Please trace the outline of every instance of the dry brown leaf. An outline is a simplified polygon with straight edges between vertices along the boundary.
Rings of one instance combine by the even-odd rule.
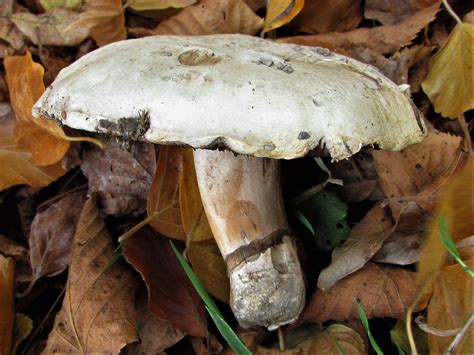
[[[466,23],[459,23],[452,31],[445,46],[442,48],[430,59],[428,71],[428,75],[422,83],[422,87],[424,91],[428,96],[433,104],[436,112],[441,113],[444,117],[456,118],[464,112],[474,108],[474,67],[473,63],[474,53],[474,24]]]
[[[148,304],[151,311],[158,318],[169,320],[174,326],[192,336],[207,337],[207,315],[203,303],[180,264],[171,247],[169,240],[153,232],[149,227],[145,227],[125,242],[122,253],[125,258],[142,276],[148,288]]]
[[[382,208],[380,204],[376,204],[352,230],[348,238],[341,247],[335,248],[332,254],[331,264],[321,271],[318,280],[318,288],[325,290],[329,289],[340,280],[349,275],[362,268],[382,246],[382,244],[387,237],[392,226],[391,216],[387,208]]]
[[[22,148],[18,148],[16,144],[16,139],[14,135],[14,130],[15,122],[12,117],[2,115],[0,119],[0,166],[3,166],[0,170],[0,191],[14,185],[25,184],[34,187],[42,187],[48,185],[66,173],[59,162],[52,165],[44,166],[36,166],[33,162],[33,157],[29,150]],[[1,109],[12,111],[8,104],[2,104]]]
[[[44,353],[68,352],[81,353],[88,352],[117,353],[127,344],[137,340],[135,315],[134,308],[136,282],[131,273],[119,262],[114,263],[109,269],[103,270],[114,254],[114,248],[111,237],[97,208],[95,199],[89,199],[83,207],[74,238],[70,269],[63,304],[61,309],[56,316],[53,329],[49,335]]]
[[[164,350],[172,346],[182,339],[185,335],[183,332],[175,328],[168,320],[160,319],[154,316],[148,308],[146,292],[139,292],[136,309],[137,328],[140,340],[140,343],[128,345],[126,354],[132,355],[153,354],[164,354]]]
[[[69,25],[71,29],[79,27],[80,28],[87,27],[90,31],[91,37],[95,40],[98,46],[103,46],[110,43],[126,39],[125,19],[123,6],[121,0],[89,0],[85,6],[85,10],[80,15],[78,19]]]
[[[360,270],[338,282],[327,291],[318,290],[313,294],[308,302],[301,319],[305,321],[320,323],[330,320],[336,320],[343,321],[350,318],[359,318],[354,300],[358,298],[368,318],[385,317],[390,317],[398,319],[405,319],[406,311],[414,299],[416,290],[414,281],[416,273],[400,268],[387,266],[369,262]]]
[[[198,35],[228,33],[240,33],[252,35],[256,34],[263,26],[263,20],[255,14],[243,0],[202,0],[197,4],[184,9],[168,20],[161,23],[154,29],[132,29],[131,33],[141,36],[160,35]]]
[[[57,197],[50,201],[48,201],[38,207],[38,211],[31,226],[31,231],[29,236],[30,258],[30,262],[32,269],[32,280],[30,285],[28,291],[32,288],[36,281],[42,277],[48,277],[56,275],[62,272],[68,267],[70,260],[74,235],[81,211],[86,199],[86,190],[82,188]]]
[[[439,4],[435,4],[420,11],[398,24],[394,25],[387,25],[370,28],[359,28],[349,32],[333,32],[308,36],[299,36],[284,38],[278,40],[283,42],[314,46],[320,46],[355,57],[358,52],[364,49],[373,51],[380,54],[390,54],[394,53],[402,47],[408,45],[424,27],[428,25],[434,18],[439,9]]]
[[[69,58],[65,59],[58,57],[53,54],[45,47],[39,52],[40,60],[45,69],[44,80],[45,85],[48,86],[52,83],[61,70],[71,64],[72,64],[73,58]]]
[[[312,0],[305,2],[305,5],[297,17],[291,22],[290,26],[299,32],[305,32],[310,34],[331,32],[347,32],[355,29],[363,18],[362,13],[362,1],[358,0]]]
[[[445,133],[435,132],[430,132],[424,141],[418,144],[406,148],[399,152],[377,151],[372,151],[373,156],[380,183],[390,204],[394,216],[398,216],[404,203],[414,201],[427,212],[433,211],[435,201],[439,196],[439,190],[443,187],[450,176],[464,165],[468,157],[462,150],[462,138]]]
[[[194,164],[193,152],[191,148],[187,148],[182,151],[182,159],[183,163],[181,175],[179,183],[179,195],[182,223],[188,242],[194,242],[214,239],[208,222],[201,199]]]
[[[430,301],[427,312],[427,320],[429,326],[439,330],[450,330],[462,328],[474,311],[472,279],[466,271],[458,264],[443,267],[434,280],[433,285],[433,294]],[[445,353],[448,347],[454,339],[454,335],[443,337],[432,334],[428,334],[430,353],[435,354]],[[474,336],[473,332],[468,330],[465,336],[452,354],[472,354],[474,351]],[[474,269],[474,254],[470,259],[466,260],[466,264],[472,269]]]
[[[15,56],[5,58],[4,63],[6,74],[6,80],[8,85],[12,106],[14,110],[17,122],[15,129],[15,133],[18,148],[26,148],[31,152],[34,164],[42,166],[50,165],[59,161],[66,153],[69,147],[69,142],[65,140],[64,132],[55,122],[42,118],[37,119],[32,116],[32,109],[33,105],[45,90],[43,82],[43,76],[44,70],[41,65],[33,62],[31,54],[28,51],[25,56]]]
[[[15,261],[11,258],[7,258],[0,254],[0,354],[10,354],[12,343],[14,312],[14,287]]]
[[[0,236],[0,254],[10,257],[17,261],[29,261],[29,250],[24,247],[20,244],[13,241],[1,235]]]
[[[264,22],[264,27],[262,31],[264,33],[280,27],[290,22],[294,18],[295,18],[302,9],[305,3],[305,0],[268,0],[266,3],[266,14]]]
[[[103,149],[93,146],[83,152],[83,161],[81,167],[82,171],[89,181],[89,194],[97,193],[100,198],[101,204],[101,211],[106,214],[120,216],[129,214],[136,215],[143,213],[146,209],[147,198],[150,188],[153,174],[156,168],[156,158],[154,145],[149,143],[140,143],[130,143],[129,149],[125,150],[110,144],[106,144]]]
[[[380,187],[372,156],[364,152],[360,152],[348,159],[339,161],[330,165],[329,168],[331,171],[333,179],[334,178],[343,180],[343,186],[334,185],[334,189],[341,198],[346,202],[358,202],[366,200],[375,201],[382,199],[384,195]]]
[[[211,295],[212,295],[223,302],[229,304],[229,297],[230,289],[229,280],[227,274],[227,269],[223,258],[216,244],[191,243],[187,250],[187,255],[198,278]]]
[[[357,332],[349,327],[341,324],[333,324],[321,331],[320,331],[301,342],[296,346],[284,351],[273,348],[265,348],[261,346],[257,347],[256,355],[274,355],[281,354],[285,355],[306,354],[322,354],[337,355],[341,354],[341,349],[344,354],[358,355],[367,354],[367,350],[363,340]]]
[[[77,27],[79,26],[70,27],[70,24],[78,19],[79,14],[73,11],[61,8],[55,8],[47,12],[37,15],[29,13],[17,13],[12,15],[11,19],[21,32],[27,37],[36,45],[71,46],[76,46],[89,36],[89,29],[86,27]]]
[[[186,240],[186,233],[182,224],[181,212],[179,202],[179,183],[183,167],[182,148],[167,146],[161,146],[156,166],[156,169],[149,192],[147,206],[147,210],[148,216],[153,215],[156,211],[157,215],[149,223],[151,227],[162,234],[171,238],[182,240]]]
[[[161,10],[169,8],[182,8],[187,7],[194,4],[198,0],[129,0],[127,3],[130,8],[136,11],[157,10]]]
[[[365,0],[364,18],[376,20],[383,24],[395,24],[400,22],[412,15],[411,0]]]
[[[0,40],[5,41],[8,45],[4,46],[4,48],[0,50],[0,58],[4,58],[8,55],[13,55],[17,51],[23,48],[25,44],[24,36],[19,30],[13,23],[9,17],[14,13],[14,0],[4,0],[0,2]]]

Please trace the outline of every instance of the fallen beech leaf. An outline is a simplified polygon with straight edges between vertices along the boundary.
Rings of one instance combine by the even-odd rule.
[[[324,354],[337,355],[341,354],[341,349],[344,354],[367,354],[367,350],[363,340],[357,332],[351,328],[341,324],[333,324],[323,330],[313,331],[313,335],[287,350],[281,351],[275,348],[265,348],[261,346],[257,347],[256,355],[273,355],[282,354],[286,355],[303,354]],[[287,344],[287,340],[285,340],[285,344]]]
[[[474,194],[474,188],[472,182],[472,178],[474,171],[474,162],[471,160],[464,168],[461,173],[455,176],[444,186],[437,211],[436,216],[443,216],[446,220],[451,237],[455,244],[468,237],[474,234],[474,220],[472,217],[472,212],[474,208],[474,202],[472,198]],[[448,252],[441,239],[438,222],[438,217],[431,224],[429,233],[423,248],[418,266],[418,277],[417,281],[420,287],[431,283],[433,279],[444,266],[452,264],[448,259]]]
[[[120,216],[130,214],[137,215],[146,211],[147,196],[150,189],[153,173],[155,171],[156,161],[155,148],[153,144],[143,143],[131,143],[129,149],[125,150],[110,144],[106,144],[102,150],[94,146],[87,149],[83,152],[81,169],[89,181],[89,195],[97,193],[100,198],[101,206],[101,212],[111,215]]]
[[[229,280],[227,274],[227,269],[223,258],[216,244],[190,243],[190,244],[187,250],[187,255],[195,273],[206,289],[210,294],[225,303],[229,305],[229,297],[230,289]]]
[[[431,59],[429,63],[428,75],[422,83],[422,87],[424,91],[428,96],[433,104],[436,112],[441,113],[444,117],[456,118],[464,112],[474,108],[474,96],[472,90],[474,86],[474,67],[472,63],[474,52],[474,24],[466,23],[458,23],[452,31],[445,46],[438,51]]]
[[[59,8],[55,8],[47,12],[39,15],[28,13],[16,13],[11,16],[12,20],[22,33],[32,41],[36,45],[71,46],[77,46],[89,36],[89,29],[85,27],[81,27],[75,26],[71,28],[69,25],[78,19],[79,15],[75,12],[67,9]]]
[[[48,185],[66,173],[59,162],[52,165],[44,166],[36,166],[33,162],[33,157],[29,150],[17,147],[14,132],[14,128],[15,124],[14,119],[5,118],[0,118],[0,166],[3,166],[0,170],[0,191],[14,185],[25,184],[34,187],[42,187]]]
[[[20,244],[15,242],[10,239],[0,235],[0,254],[8,257],[12,257],[16,261],[29,261],[29,250],[24,247]]]
[[[392,225],[390,214],[386,209],[377,204],[364,217],[352,230],[350,235],[341,247],[336,248],[332,253],[332,260],[329,266],[322,270],[318,278],[318,288],[325,290],[329,289],[340,280],[358,270],[364,266],[381,247],[383,242],[387,236]]]
[[[125,19],[123,6],[121,0],[89,0],[85,7],[85,11],[81,13],[78,19],[69,25],[71,29],[79,27],[80,28],[85,27],[89,29],[91,36],[96,42],[98,46],[103,46],[110,43],[126,39]]]
[[[42,277],[48,277],[56,275],[65,270],[69,264],[71,255],[73,239],[77,223],[84,203],[86,198],[85,189],[79,189],[70,192],[46,202],[38,207],[38,212],[35,217],[31,226],[31,231],[29,236],[30,256],[30,262],[32,270],[32,279],[28,291],[32,288],[36,281]]]
[[[420,143],[406,148],[399,152],[377,151],[373,150],[374,163],[379,176],[379,181],[387,197],[394,216],[399,215],[403,204],[409,201],[414,201],[427,212],[432,212],[440,189],[454,172],[461,168],[466,162],[468,155],[461,150],[462,138],[445,133],[430,132],[424,141]]]
[[[459,264],[444,266],[433,281],[433,294],[430,301],[427,312],[427,317],[428,325],[440,330],[449,330],[462,328],[474,311],[472,279],[469,274],[464,271]],[[443,337],[428,333],[430,354],[445,353],[455,336],[445,336]],[[472,354],[474,350],[474,337],[473,332],[468,330],[466,335],[452,353],[457,354]],[[474,268],[474,255],[471,255],[471,259],[464,261],[469,267]]]
[[[161,10],[169,8],[182,8],[187,7],[195,3],[198,0],[130,0],[127,5],[132,9],[136,11],[157,10]]]
[[[364,17],[368,19],[376,20],[383,24],[394,24],[398,23],[412,15],[411,0],[366,0],[365,3],[364,13]]]
[[[320,0],[316,1],[306,1],[303,8],[300,12],[289,25],[298,32],[304,32],[312,34],[316,33],[337,32],[347,32],[355,29],[363,18],[362,13],[362,1],[358,0]]]
[[[9,55],[13,55],[17,51],[21,50],[25,44],[25,40],[23,35],[10,19],[10,15],[14,13],[14,0],[4,0],[0,2],[0,39],[4,41],[9,45],[2,50],[0,50],[0,57],[3,58]]]
[[[62,307],[56,316],[53,329],[49,335],[44,353],[69,352],[81,353],[89,352],[117,353],[127,344],[137,340],[134,312],[134,304],[136,283],[131,273],[118,261],[106,270],[103,269],[114,255],[114,248],[111,237],[108,232],[97,208],[95,199],[88,199],[83,207],[74,238],[69,275]]]
[[[181,213],[182,223],[185,232],[189,243],[191,241],[195,242],[213,239],[213,235],[208,222],[201,199],[195,169],[192,149],[189,148],[182,151],[182,158],[183,164],[179,186],[179,197]]]
[[[405,322],[398,320],[394,328],[390,332],[390,336],[393,344],[402,349],[406,354],[410,354],[411,349],[410,348]],[[417,348],[420,354],[429,354],[428,341],[428,337],[426,333],[417,326],[412,328],[415,341],[417,345]]]
[[[7,258],[0,254],[0,354],[10,354],[12,346],[13,325],[14,317],[14,287],[15,261],[11,258]]]
[[[181,212],[179,202],[179,183],[183,168],[183,157],[182,159],[183,148],[167,146],[161,146],[156,165],[155,174],[152,181],[148,196],[147,209],[148,217],[157,212],[156,217],[149,223],[151,227],[162,234],[171,238],[182,240],[186,240],[186,233],[182,224]]]
[[[300,44],[304,45],[325,47],[336,52],[342,52],[347,55],[353,56],[362,49],[369,49],[381,54],[391,54],[410,43],[422,29],[432,21],[439,9],[439,2],[416,13],[399,24],[379,26],[371,28],[359,28],[352,31],[343,33],[337,32],[324,33],[316,35],[306,36],[299,36],[283,38],[278,40],[283,42]]]
[[[69,142],[65,140],[65,136],[61,128],[54,122],[44,118],[36,119],[32,117],[32,109],[33,105],[45,90],[43,82],[43,76],[44,70],[42,66],[33,62],[31,55],[28,51],[25,56],[15,56],[5,58],[4,63],[6,74],[6,80],[8,85],[12,106],[16,116],[17,124],[15,128],[15,134],[19,148],[26,148],[31,152],[34,164],[42,166],[50,165],[59,161],[66,153],[69,147]]]
[[[168,20],[161,23],[154,29],[131,29],[131,33],[141,36],[160,35],[198,35],[226,33],[240,33],[252,35],[256,34],[263,26],[263,20],[254,13],[243,0],[202,0],[197,4],[186,8]]]
[[[262,31],[264,33],[272,30],[282,26],[290,22],[294,18],[295,18],[302,9],[305,3],[305,0],[267,0],[267,7],[266,16],[264,22],[264,27]]]
[[[147,297],[145,292],[140,292],[138,297],[136,309],[137,328],[140,340],[140,343],[132,344],[127,347],[127,354],[135,355],[148,354],[163,354],[166,349],[172,346],[182,339],[186,334],[175,328],[169,321],[155,317],[149,309],[147,303]]]
[[[320,323],[330,320],[336,320],[343,321],[350,318],[358,318],[358,313],[353,301],[358,298],[368,318],[383,317],[390,317],[398,319],[405,319],[405,314],[408,307],[414,300],[415,292],[415,273],[401,268],[387,266],[369,262],[360,270],[338,282],[327,291],[317,290],[311,297],[301,317],[305,321]]]
[[[169,320],[174,326],[192,336],[207,337],[207,314],[202,301],[178,261],[172,250],[168,239],[153,232],[150,228],[144,227],[125,243],[122,253],[125,258],[142,276],[148,288],[148,302],[150,310],[156,317]]]
[[[74,9],[78,9],[82,7],[85,1],[86,0],[39,0],[41,5],[44,9],[46,11],[56,8],[60,8],[73,10]]]

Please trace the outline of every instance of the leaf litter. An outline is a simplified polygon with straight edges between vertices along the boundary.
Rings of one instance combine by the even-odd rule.
[[[15,279],[18,292],[23,292],[29,279],[33,292],[23,299],[22,312],[34,319],[33,331],[19,347],[41,349],[47,338],[45,351],[163,352],[169,347],[183,349],[183,337],[188,338],[186,353],[229,352],[215,339],[216,330],[208,325],[205,309],[170,250],[167,238],[179,240],[200,280],[219,303],[231,325],[255,353],[274,354],[286,342],[286,352],[366,353],[369,344],[353,301],[358,298],[371,323],[377,316],[405,320],[409,306],[417,300],[412,310],[426,313],[427,346],[420,334],[415,338],[422,348],[434,353],[451,349],[455,352],[472,352],[472,335],[462,332],[470,322],[472,282],[462,266],[452,258],[438,238],[437,221],[441,213],[448,220],[448,230],[462,262],[472,268],[472,215],[465,211],[472,201],[472,174],[470,130],[473,104],[469,91],[472,66],[467,65],[472,54],[472,26],[467,8],[458,4],[448,11],[436,1],[342,1],[272,1],[265,18],[264,1],[222,0],[183,1],[136,0],[125,3],[118,0],[44,0],[19,4],[14,0],[0,3],[0,57],[4,58],[0,86],[0,214],[0,253],[16,259]],[[337,198],[307,204],[304,215],[314,234],[296,219],[290,221],[299,242],[310,294],[305,310],[295,326],[284,330],[280,344],[270,332],[239,329],[228,310],[229,286],[224,263],[212,237],[195,179],[191,149],[132,144],[126,151],[107,141],[103,151],[87,143],[69,143],[69,137],[52,121],[33,119],[30,112],[34,102],[61,69],[97,47],[123,39],[159,34],[192,35],[235,32],[257,35],[265,28],[269,39],[325,47],[375,66],[398,84],[410,84],[414,102],[433,126],[424,142],[397,152],[366,150],[347,161],[327,164],[334,178],[343,179],[343,186],[327,185],[321,193]],[[291,200],[292,189],[304,191],[322,182],[312,164],[301,163],[302,168],[283,175],[288,182],[287,202]],[[114,252],[121,233],[146,214],[152,222],[119,245],[123,246]],[[17,185],[33,186],[40,205],[19,197]],[[397,336],[392,344],[380,343],[385,352],[396,351],[397,345],[407,352],[407,341]],[[45,303],[52,307],[47,316],[34,305],[52,292],[56,295]],[[348,238],[333,235],[327,228],[343,221]],[[128,264],[120,259],[106,268],[113,256],[122,253]],[[302,187],[294,186],[294,174],[301,175]],[[60,311],[53,307],[55,298],[63,301]],[[448,330],[454,334],[444,338],[435,334]],[[87,189],[73,190],[87,180]],[[75,181],[69,189],[57,188]],[[64,287],[64,298],[56,298]],[[448,125],[444,117],[456,120]],[[325,248],[327,240],[335,244]],[[25,270],[34,276],[25,278]]]

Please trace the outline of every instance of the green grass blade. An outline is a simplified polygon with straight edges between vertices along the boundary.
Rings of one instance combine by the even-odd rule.
[[[177,249],[172,241],[170,240],[171,246],[181,265],[201,298],[204,302],[207,310],[216,325],[216,326],[223,337],[229,345],[237,354],[248,355],[253,354],[246,347],[241,340],[224,319],[220,311],[212,298],[205,289],[185,259]]]
[[[206,308],[208,311],[216,326],[223,337],[229,345],[237,354],[241,355],[251,355],[252,353],[244,344],[241,340],[235,333],[225,320],[223,319],[221,315],[213,311],[213,310],[206,306]]]
[[[379,355],[383,355],[384,353],[383,352],[378,345],[376,341],[372,335],[370,330],[369,325],[368,319],[364,310],[357,298],[354,302],[358,311],[359,315],[360,318],[364,328],[367,333],[369,340],[373,348],[376,352]]]
[[[459,263],[464,271],[468,273],[471,278],[474,277],[474,271],[467,265],[464,262],[461,258],[459,253],[453,241],[449,232],[447,220],[443,215],[438,218],[438,223],[441,237],[443,244],[455,261]]]
[[[295,216],[299,219],[302,224],[306,226],[311,233],[315,236],[315,231],[309,220],[307,218],[303,213],[295,209],[294,212]]]

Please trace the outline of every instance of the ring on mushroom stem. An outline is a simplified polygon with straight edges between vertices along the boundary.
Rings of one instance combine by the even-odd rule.
[[[370,66],[320,48],[278,43],[243,35],[187,36],[159,36],[119,42],[101,48],[83,57],[61,72],[32,109],[35,116],[46,116],[73,128],[119,136],[125,139],[156,143],[188,145],[195,148],[195,163],[202,200],[214,235],[227,265],[231,286],[231,306],[240,324],[245,327],[261,325],[273,329],[296,320],[304,305],[304,281],[294,244],[289,232],[281,197],[277,159],[291,159],[305,156],[309,152],[323,148],[336,160],[348,158],[365,146],[375,145],[383,149],[398,150],[422,140],[426,132],[424,120],[410,100],[407,85],[398,86]],[[220,144],[232,152],[205,151]]]

